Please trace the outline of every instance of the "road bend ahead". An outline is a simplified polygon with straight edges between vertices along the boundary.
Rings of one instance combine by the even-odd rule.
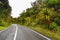
[[[20,26],[16,24],[14,24],[12,25],[8,28],[2,31],[0,31],[0,40],[52,40],[48,38],[32,30],[26,27]]]

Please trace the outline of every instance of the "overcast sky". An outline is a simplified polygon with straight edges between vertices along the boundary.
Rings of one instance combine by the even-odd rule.
[[[11,12],[13,17],[18,17],[20,13],[24,10],[26,10],[26,9],[31,7],[31,2],[34,2],[36,0],[9,0],[9,3],[12,8],[12,12]]]

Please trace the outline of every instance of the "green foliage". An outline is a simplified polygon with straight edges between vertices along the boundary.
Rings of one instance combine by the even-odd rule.
[[[53,22],[52,22],[49,27],[50,30],[56,30],[57,28],[57,23]]]
[[[54,4],[57,5],[55,4],[59,4],[59,0],[48,0],[48,4],[52,4],[50,5]]]
[[[47,0],[47,6],[50,8],[54,8],[57,12],[59,10],[60,6],[60,0]]]
[[[0,0],[0,26],[6,26],[10,24],[11,20],[10,17],[11,19],[11,6],[10,8],[8,0]]]
[[[57,18],[54,18],[54,20],[59,26],[60,24],[60,18],[59,17],[55,17]]]
[[[4,25],[3,24],[1,20],[0,21],[0,26]]]

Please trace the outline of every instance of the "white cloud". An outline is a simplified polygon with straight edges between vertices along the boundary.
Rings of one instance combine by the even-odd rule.
[[[12,12],[11,12],[13,17],[18,17],[21,12],[26,9],[31,7],[31,2],[34,2],[36,0],[9,0],[9,3],[12,8]]]

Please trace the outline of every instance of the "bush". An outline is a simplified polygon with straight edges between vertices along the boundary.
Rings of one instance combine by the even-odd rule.
[[[0,26],[2,26],[3,25],[1,20],[0,22]]]
[[[57,30],[57,23],[53,22],[52,22],[49,27],[50,30]]]
[[[0,20],[0,26],[4,26],[4,21]]]

